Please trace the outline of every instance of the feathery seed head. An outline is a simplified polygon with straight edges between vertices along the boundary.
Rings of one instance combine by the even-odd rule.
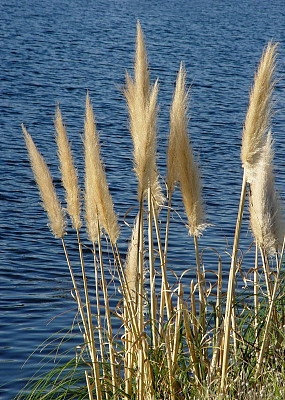
[[[149,76],[146,53],[142,31],[138,21],[137,31],[136,53],[134,71],[134,79],[131,78],[129,74],[126,74],[126,85],[125,94],[127,102],[130,120],[130,130],[132,137],[134,148],[134,166],[138,181],[138,195],[141,199],[147,189],[151,188],[156,198],[161,197],[161,190],[156,191],[159,187],[158,182],[158,175],[156,163],[156,138],[157,130],[156,126],[157,118],[157,106],[158,84],[157,80],[152,88],[149,83]]]
[[[176,183],[178,179],[177,170],[177,158],[179,155],[177,152],[176,145],[178,141],[178,137],[182,139],[183,135],[185,138],[186,136],[189,119],[188,114],[188,97],[189,91],[186,91],[186,72],[184,67],[181,62],[179,72],[177,76],[175,92],[173,97],[172,104],[170,112],[170,132],[168,140],[167,159],[167,183],[169,191],[173,191]]]
[[[277,44],[269,42],[266,49],[264,51],[260,61],[257,73],[255,75],[254,84],[250,94],[249,104],[244,126],[243,130],[241,154],[241,158],[244,169],[245,168],[248,182],[251,182],[252,178],[252,171],[259,159],[266,140],[266,134],[270,128],[272,113],[272,96],[275,83],[273,79],[274,72],[276,65],[276,54]]]
[[[112,243],[116,244],[119,234],[119,228],[116,214],[114,212],[112,199],[110,195],[103,164],[100,155],[100,150],[99,139],[96,130],[95,120],[92,106],[90,102],[88,92],[86,99],[85,132],[84,144],[85,152],[85,199],[86,219],[89,238],[92,238],[97,240],[99,232],[95,226],[98,217],[101,227],[102,225],[109,236]]]
[[[269,132],[267,136],[267,140],[263,148],[259,162],[257,163],[253,173],[253,179],[251,183],[250,200],[250,204],[249,208],[250,212],[250,221],[253,234],[258,245],[263,247],[269,254],[277,251],[279,246],[282,242],[284,234],[284,222],[281,208],[281,204],[279,196],[275,188],[272,162],[273,160],[273,154],[271,133]]]
[[[32,169],[34,174],[35,180],[39,189],[41,198],[43,202],[43,206],[47,213],[50,222],[49,225],[52,232],[56,238],[62,238],[65,233],[65,220],[62,208],[58,200],[56,193],[49,170],[47,165],[44,159],[37,149],[30,135],[22,123],[22,128],[26,144],[28,151]]]
[[[188,219],[189,234],[199,236],[206,227],[204,209],[204,205],[202,199],[202,191],[199,168],[193,157],[193,151],[188,134],[188,126],[189,118],[187,114],[188,110],[188,101],[189,91],[186,90],[186,71],[181,63],[176,82],[176,87],[172,103],[170,114],[170,130],[167,155],[167,181],[170,192],[174,189],[175,183],[179,182],[186,214]]]
[[[147,57],[145,45],[144,41],[144,37],[139,20],[137,24],[136,52],[134,73],[135,75],[136,89],[137,95],[144,99],[148,98],[150,86],[149,81],[149,77]]]
[[[58,155],[60,163],[60,167],[62,178],[62,182],[65,189],[66,194],[67,210],[70,216],[74,229],[79,230],[82,225],[80,215],[80,197],[79,192],[78,177],[76,169],[75,169],[72,155],[70,146],[68,140],[65,127],[62,120],[62,116],[59,107],[57,107],[56,112],[55,126],[57,134],[56,136],[56,140],[58,148]]]

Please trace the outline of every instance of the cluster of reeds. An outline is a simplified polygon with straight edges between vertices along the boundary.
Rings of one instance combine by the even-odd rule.
[[[134,77],[127,74],[125,92],[129,114],[129,125],[133,143],[134,168],[138,184],[138,211],[134,223],[127,256],[125,260],[120,255],[118,219],[113,206],[100,153],[100,144],[91,102],[87,92],[83,143],[85,156],[84,219],[89,241],[84,252],[80,232],[82,228],[82,198],[75,166],[60,109],[56,110],[55,126],[62,181],[66,195],[66,209],[76,233],[82,274],[80,282],[76,280],[65,241],[66,227],[66,215],[57,197],[48,168],[24,126],[23,130],[33,170],[54,236],[61,239],[70,273],[84,341],[81,357],[86,361],[85,376],[89,399],[186,399],[216,396],[227,397],[233,381],[242,369],[249,381],[260,382],[263,370],[272,357],[272,346],[278,351],[284,346],[283,315],[279,307],[282,259],[284,250],[282,216],[279,198],[274,186],[272,138],[270,133],[276,56],[276,44],[269,43],[262,56],[252,89],[243,133],[241,155],[244,174],[229,275],[227,293],[222,293],[222,265],[220,256],[217,271],[217,288],[214,301],[206,279],[198,238],[207,227],[199,169],[189,138],[188,128],[189,120],[188,108],[189,94],[184,66],[180,66],[171,108],[167,156],[167,199],[163,195],[157,167],[156,135],[158,82],[151,86],[142,30],[138,22]],[[175,288],[169,283],[168,264],[168,242],[172,199],[177,185],[181,191],[189,236],[193,237],[196,260],[197,280],[189,282],[180,278]],[[249,205],[251,226],[256,246],[256,262],[252,269],[252,284],[243,294],[235,292],[238,247],[244,208],[247,194]],[[109,301],[110,290],[105,276],[106,268],[102,247],[106,239],[112,252],[111,260],[120,288],[122,300],[117,309],[111,309]],[[95,284],[87,278],[86,269],[91,269],[87,251],[93,257]],[[168,209],[165,225],[159,219],[161,207]],[[186,299],[183,292],[185,285],[190,286],[190,297]],[[113,330],[119,319],[122,326],[120,330]],[[149,280],[144,279],[147,264]]]

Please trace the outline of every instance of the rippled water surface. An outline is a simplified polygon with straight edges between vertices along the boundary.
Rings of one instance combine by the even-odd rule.
[[[139,18],[145,34],[152,81],[159,77],[159,166],[162,177],[165,176],[165,150],[170,106],[176,74],[181,60],[185,63],[191,88],[191,105],[190,134],[196,156],[200,160],[208,219],[212,225],[201,240],[201,247],[214,246],[223,256],[224,275],[226,280],[229,260],[224,252],[227,238],[231,247],[237,211],[242,174],[239,155],[241,132],[248,102],[248,93],[259,58],[266,43],[271,39],[280,42],[278,60],[276,95],[278,112],[274,115],[275,159],[278,187],[284,198],[285,102],[284,76],[285,70],[285,9],[283,0],[222,1],[196,0],[171,1],[101,0],[97,1],[55,0],[43,1],[29,0],[2,0],[0,6],[0,128],[1,151],[0,155],[1,181],[0,312],[0,399],[10,400],[39,367],[38,361],[59,343],[36,350],[47,338],[61,329],[68,329],[73,322],[74,304],[70,295],[71,283],[60,243],[51,236],[32,176],[21,132],[21,122],[25,124],[50,166],[56,186],[62,199],[62,193],[55,146],[53,124],[55,105],[59,102],[72,145],[81,181],[83,177],[82,135],[85,97],[87,88],[94,106],[109,185],[122,228],[120,247],[124,256],[130,231],[123,224],[123,216],[130,207],[136,206],[136,182],[132,170],[132,146],[128,129],[126,106],[122,92],[125,79],[125,69],[131,71],[132,67],[137,18]],[[186,265],[190,268],[194,265],[193,246],[182,223],[174,214],[169,255],[171,265],[179,276]],[[241,244],[246,252],[251,242],[251,236],[246,222],[243,227]],[[210,250],[205,255],[206,267],[215,270],[217,262]],[[66,239],[72,255],[75,247],[71,233]],[[75,336],[68,345],[71,350],[81,340]],[[180,198],[177,193],[175,207],[182,212]],[[77,256],[74,252],[75,271],[79,273]],[[245,258],[244,269],[249,268]],[[190,271],[189,279],[196,275]]]

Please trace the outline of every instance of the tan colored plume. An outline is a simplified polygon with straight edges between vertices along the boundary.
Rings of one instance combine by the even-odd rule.
[[[243,130],[241,154],[241,158],[243,166],[245,169],[248,183],[252,180],[252,170],[259,159],[264,145],[266,141],[266,135],[270,128],[272,112],[272,96],[275,82],[274,82],[273,78],[276,62],[276,54],[277,44],[269,42],[266,49],[264,51],[260,61],[257,73],[255,75],[254,84],[251,91],[250,96],[248,109]]]
[[[186,214],[188,219],[189,229],[189,234],[199,236],[206,227],[205,220],[204,205],[202,199],[202,189],[199,169],[197,164],[194,160],[193,151],[189,138],[188,131],[188,123],[189,119],[187,115],[188,111],[188,97],[189,91],[186,90],[186,73],[182,63],[177,77],[175,90],[170,113],[170,131],[168,143],[167,160],[167,181],[169,190],[173,190],[176,182],[179,182]]]
[[[158,183],[158,175],[156,163],[156,140],[157,130],[156,126],[157,118],[157,105],[158,85],[157,80],[152,88],[149,83],[149,75],[146,52],[142,31],[139,21],[137,27],[136,56],[135,55],[134,80],[127,72],[126,77],[126,86],[125,95],[127,100],[130,122],[130,130],[132,137],[134,148],[134,166],[138,181],[138,194],[140,199],[148,188],[151,188],[157,203],[162,201],[161,189]]]
[[[43,202],[43,206],[47,213],[50,222],[49,225],[52,232],[56,238],[63,238],[65,231],[65,220],[62,208],[58,199],[56,193],[49,170],[47,165],[44,159],[37,149],[30,135],[22,123],[22,128],[24,136],[30,159],[32,169],[34,174],[35,180],[38,186],[40,193],[41,198]]]
[[[271,133],[269,132],[266,143],[262,151],[260,159],[254,171],[254,178],[251,184],[250,199],[250,221],[253,234],[258,245],[264,248],[268,254],[276,252],[282,243],[284,232],[284,226],[280,200],[275,188],[272,161],[273,163],[273,154]]]
[[[119,234],[119,229],[117,217],[114,211],[112,199],[110,194],[102,161],[100,157],[100,150],[99,139],[96,128],[94,115],[88,92],[86,98],[85,131],[84,143],[85,153],[85,201],[86,219],[89,238],[95,243],[98,237],[97,218],[99,218],[100,224],[105,230],[109,236],[112,243],[116,244]]]
[[[65,189],[66,195],[67,210],[72,222],[74,229],[79,230],[82,225],[80,215],[80,197],[79,192],[78,177],[76,169],[75,169],[72,155],[70,146],[68,140],[65,127],[62,120],[62,116],[59,107],[57,107],[56,112],[55,126],[57,134],[56,137],[56,141],[58,148],[58,155],[60,163],[60,167],[62,178],[62,182]]]

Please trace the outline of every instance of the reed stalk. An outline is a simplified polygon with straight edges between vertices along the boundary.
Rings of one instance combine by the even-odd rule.
[[[204,335],[206,330],[205,326],[206,316],[206,293],[205,280],[203,275],[201,271],[199,250],[198,241],[197,235],[193,235],[194,239],[195,251],[196,258],[197,274],[198,278],[199,298],[199,312],[200,322],[202,329],[202,334]]]
[[[93,247],[93,258],[94,262],[95,282],[95,295],[96,299],[97,317],[98,328],[99,342],[101,356],[102,364],[102,368],[103,374],[102,379],[105,384],[106,376],[106,370],[105,366],[107,363],[105,356],[104,342],[102,332],[103,332],[102,327],[100,299],[99,286],[98,268],[96,256],[96,246],[95,242],[92,243]],[[109,399],[108,391],[106,391],[105,394],[106,398]]]
[[[175,400],[174,380],[173,375],[173,366],[171,354],[172,354],[171,344],[172,340],[171,334],[169,329],[166,330],[165,339],[165,346],[167,362],[168,367],[169,385],[170,396],[171,400]]]
[[[226,305],[224,323],[224,336],[222,370],[220,393],[221,398],[222,398],[226,388],[226,381],[228,362],[229,351],[230,337],[231,324],[232,310],[234,298],[234,285],[236,273],[236,266],[238,249],[241,229],[241,224],[243,216],[244,207],[246,195],[247,186],[247,182],[246,177],[244,172],[243,179],[239,207],[238,215],[236,225],[232,255],[230,271],[228,282],[227,298]]]
[[[191,285],[190,289],[191,293],[190,292],[191,307],[191,311],[192,319],[193,329],[195,340],[197,343],[198,341],[199,323],[197,317],[196,308],[195,291],[194,282],[195,281],[191,280]]]
[[[151,190],[149,187],[148,192],[148,241],[149,263],[150,285],[150,295],[151,317],[151,328],[154,348],[157,346],[157,328],[156,305],[155,279],[154,255],[153,240],[153,230],[152,195]]]
[[[177,358],[179,349],[180,339],[180,333],[182,320],[183,300],[183,291],[182,284],[180,281],[178,289],[178,297],[176,311],[175,326],[174,335],[173,346],[172,357],[172,361],[173,369],[175,369],[177,362]]]
[[[167,276],[167,272],[166,265],[164,261],[164,256],[160,234],[158,223],[157,216],[154,204],[152,201],[153,213],[155,228],[158,245],[158,249],[161,266],[162,272],[162,290],[164,294],[168,321],[171,317],[173,313],[173,306],[170,294],[170,290]]]
[[[93,328],[90,332],[90,324],[88,328],[88,326],[85,315],[84,309],[78,288],[75,279],[73,271],[68,253],[65,242],[62,236],[62,243],[66,258],[72,280],[73,286],[75,291],[76,299],[83,324],[84,330],[84,341],[88,348],[92,363],[92,367],[94,375],[95,384],[97,397],[98,399],[102,399],[102,392],[101,387],[99,367],[97,355],[95,347],[94,335],[93,334]],[[90,319],[90,313],[89,316]],[[92,322],[92,317],[91,320]]]
[[[258,273],[258,257],[259,251],[257,243],[256,242],[255,251],[255,259],[254,278],[254,310],[255,318],[254,316],[255,335],[255,339],[257,342],[259,337],[258,334],[258,322],[259,302],[259,292]]]
[[[271,279],[271,273],[269,267],[268,259],[263,248],[261,247],[260,246],[260,251],[262,260],[263,268],[265,279],[267,291],[268,299],[270,303],[272,300],[272,295],[273,287]]]
[[[138,241],[139,246],[138,259],[139,270],[138,293],[138,325],[139,329],[140,339],[138,350],[138,399],[143,400],[144,398],[145,381],[144,358],[143,350],[142,345],[142,335],[144,331],[144,313],[143,309],[144,305],[144,244],[143,233],[144,229],[143,214],[143,197],[140,201],[139,218]]]
[[[279,285],[280,283],[279,279],[282,265],[284,252],[285,242],[285,235],[284,238],[280,256],[280,259],[277,265],[276,277],[271,299],[269,303],[269,310],[266,316],[266,322],[265,329],[263,334],[263,338],[261,348],[259,354],[255,371],[255,379],[257,380],[261,371],[263,358],[267,347],[268,345],[269,338],[268,337],[269,332],[271,323],[272,323],[272,318],[274,310],[274,303]]]
[[[103,294],[105,309],[105,313],[107,322],[108,342],[109,349],[110,365],[111,370],[112,388],[113,395],[114,399],[117,399],[116,391],[117,387],[117,377],[116,366],[114,346],[113,339],[113,333],[111,319],[109,301],[108,296],[107,285],[105,277],[102,250],[101,236],[99,234],[98,241],[99,263],[100,263],[101,279]],[[98,226],[99,231],[99,220],[97,220]]]
[[[87,370],[85,370],[85,376],[88,390],[89,400],[94,400],[93,394],[92,387],[90,383],[89,376]]]

